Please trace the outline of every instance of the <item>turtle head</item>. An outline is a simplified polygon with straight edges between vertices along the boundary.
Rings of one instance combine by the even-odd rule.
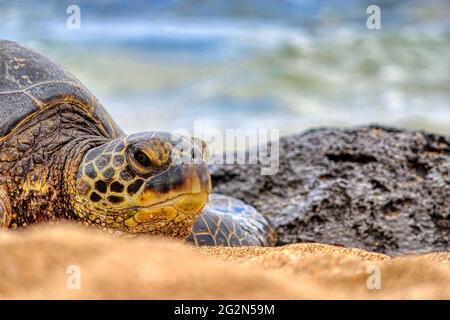
[[[72,206],[77,218],[114,233],[141,233],[179,237],[185,237],[207,200],[211,189],[211,182],[205,154],[205,145],[197,140],[163,132],[151,132],[135,134],[116,139],[88,151],[80,163],[75,179]]]

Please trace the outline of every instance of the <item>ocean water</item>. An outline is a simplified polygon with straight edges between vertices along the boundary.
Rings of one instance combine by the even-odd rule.
[[[0,1],[0,38],[18,41],[39,51],[65,66],[86,84],[102,102],[121,126],[128,132],[151,130],[193,129],[195,120],[207,127],[225,129],[275,128],[286,134],[318,126],[348,126],[374,122],[450,134],[450,1],[344,1],[274,0],[240,1],[236,0],[136,1]],[[374,2],[381,7],[381,30],[368,30],[366,26],[366,7]],[[69,30],[66,25],[68,5],[76,3],[81,8],[81,30]]]

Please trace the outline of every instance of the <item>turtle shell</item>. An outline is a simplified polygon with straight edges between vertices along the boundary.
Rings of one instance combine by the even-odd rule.
[[[0,40],[0,138],[9,134],[21,123],[31,118],[42,110],[63,104],[69,104],[82,109],[90,115],[98,124],[105,136],[109,138],[115,138],[123,135],[123,132],[113,120],[109,114],[89,90],[84,87],[70,72],[41,55],[12,41]]]

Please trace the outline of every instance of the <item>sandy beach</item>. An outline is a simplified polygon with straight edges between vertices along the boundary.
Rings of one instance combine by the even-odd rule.
[[[450,253],[439,252],[425,255],[390,258],[389,256],[357,249],[311,243],[299,244],[270,248],[205,248],[195,248],[182,243],[165,239],[118,239],[96,232],[59,226],[54,226],[41,230],[0,233],[0,252],[3,262],[0,267],[0,299],[36,298],[137,299],[143,298],[160,299],[356,299],[437,299],[450,299]],[[374,269],[379,269],[381,289],[368,289],[368,280]],[[73,286],[74,269],[79,277],[79,288]]]

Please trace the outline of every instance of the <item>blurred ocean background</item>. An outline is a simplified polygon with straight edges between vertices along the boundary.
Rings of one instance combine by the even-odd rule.
[[[234,0],[136,1],[0,1],[0,38],[18,41],[43,53],[69,69],[100,99],[120,125],[128,132],[151,130],[193,129],[193,121],[201,121],[208,128],[279,128],[282,135],[317,126],[344,126],[374,122],[450,134],[450,1],[375,1],[265,0],[243,1]],[[380,5],[382,30],[369,31],[366,26],[366,8],[371,4]],[[67,6],[75,3],[81,7],[81,30],[70,30],[66,28]]]

